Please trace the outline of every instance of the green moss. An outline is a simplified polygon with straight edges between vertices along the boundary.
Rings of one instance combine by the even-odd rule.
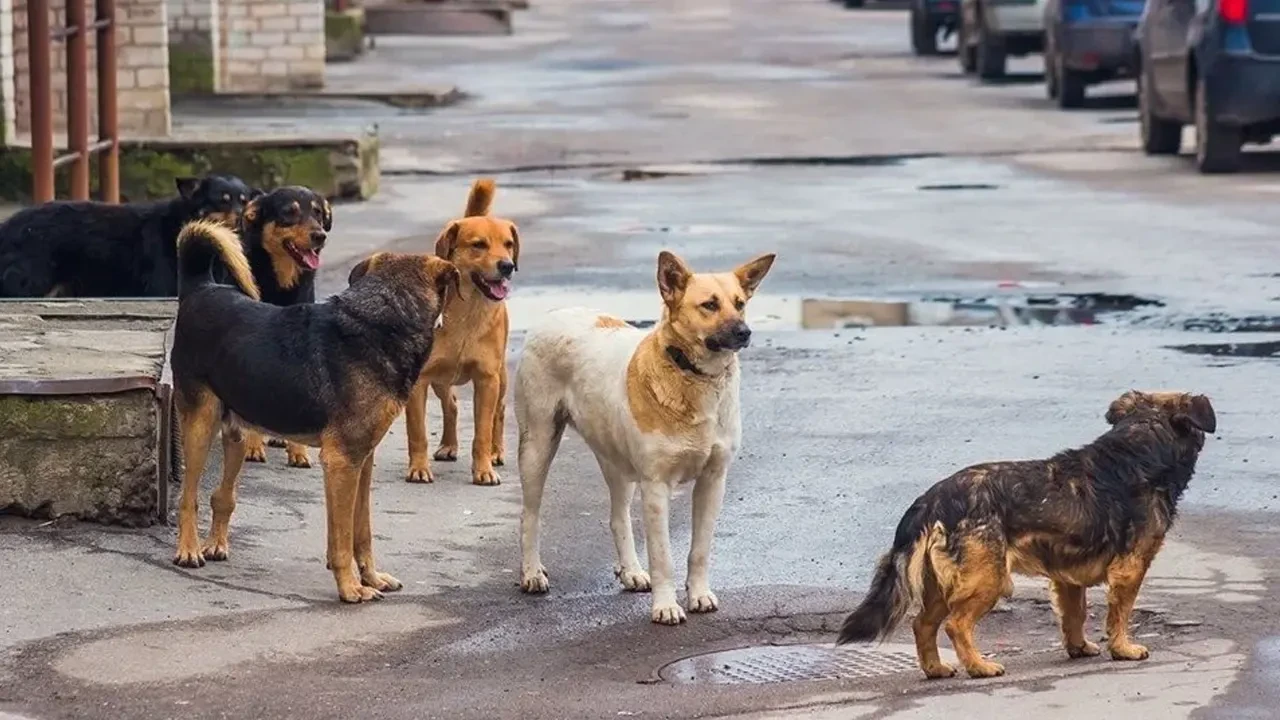
[[[203,50],[179,45],[170,45],[169,50],[169,67],[170,89],[173,94],[210,94],[214,92],[214,70],[213,59],[209,53]]]
[[[336,60],[350,60],[362,54],[364,50],[364,33],[363,29],[364,19],[363,9],[357,8],[339,12],[327,10],[325,21],[326,49],[326,59],[331,61]]]
[[[209,172],[209,167],[189,157],[183,157],[177,154],[146,149],[134,149],[121,154],[120,171],[121,192],[130,199],[158,198],[174,195],[176,178],[198,176]]]
[[[65,399],[11,395],[0,397],[0,436],[52,437],[65,438],[113,435],[111,426],[120,419],[120,413],[109,404],[77,399]]]

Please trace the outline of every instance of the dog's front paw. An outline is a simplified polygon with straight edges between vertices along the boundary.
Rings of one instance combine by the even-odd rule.
[[[549,591],[549,577],[545,568],[540,565],[535,569],[522,569],[521,588],[522,592],[530,594],[541,594]]]
[[[266,463],[266,446],[260,438],[245,442],[245,461],[249,462]]]
[[[651,610],[651,618],[654,623],[673,626],[678,625],[686,621],[686,614],[683,608],[677,603],[671,602],[672,603],[654,604]]]
[[[1112,660],[1123,661],[1139,661],[1149,659],[1149,652],[1147,648],[1141,645],[1130,643],[1112,645],[1109,649]]]
[[[505,466],[505,452],[501,449],[496,449],[493,454],[492,459],[492,464],[497,467]]]
[[[501,484],[501,479],[497,472],[490,467],[473,470],[473,484],[484,486],[495,486]]]
[[[928,679],[942,679],[954,677],[957,671],[954,667],[940,660],[936,665],[922,666],[922,670]]]
[[[645,571],[639,568],[624,568],[616,565],[614,571],[616,576],[625,589],[634,592],[648,592],[651,588],[651,580],[649,574]]]
[[[349,585],[339,586],[338,593],[342,602],[346,603],[355,604],[377,600],[381,600],[383,596],[382,592],[374,588],[357,583],[353,583]]]
[[[267,440],[267,446],[271,447],[282,448],[287,447],[287,443],[281,438],[272,437]]]
[[[419,484],[432,483],[435,481],[434,475],[429,466],[417,466],[411,464],[410,468],[406,476],[405,481],[409,483],[421,483]]]
[[[458,455],[458,446],[442,445],[434,453],[433,458],[438,461],[449,462],[457,461]]]
[[[210,561],[225,561],[229,559],[229,542],[225,539],[217,539],[211,538],[202,547],[201,554],[204,559]]]
[[[188,568],[195,568],[204,567],[205,561],[201,548],[197,545],[188,545],[180,544],[173,561],[175,565]]]
[[[308,451],[304,448],[297,448],[289,447],[287,450],[287,466],[297,468],[310,468],[311,466]]]
[[[1070,658],[1074,659],[1098,656],[1101,651],[1100,647],[1095,643],[1086,640],[1083,645],[1076,647],[1067,646],[1066,650]]]
[[[966,671],[971,678],[989,678],[1002,676],[1006,673],[1004,666],[993,661],[981,659],[966,667]]]
[[[394,592],[403,589],[403,584],[391,574],[380,572],[362,573],[361,577],[361,581],[363,585],[381,592]]]
[[[687,606],[689,611],[695,613],[708,613],[718,611],[718,600],[714,593],[707,589],[702,590],[688,590]]]

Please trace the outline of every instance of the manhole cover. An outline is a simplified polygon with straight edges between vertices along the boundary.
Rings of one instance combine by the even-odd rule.
[[[865,679],[918,670],[914,648],[909,645],[888,645],[838,648],[828,645],[794,645],[753,647],[694,656],[668,664],[659,670],[659,678],[674,684],[751,684],[822,680]],[[950,652],[942,650],[944,661],[955,662]]]

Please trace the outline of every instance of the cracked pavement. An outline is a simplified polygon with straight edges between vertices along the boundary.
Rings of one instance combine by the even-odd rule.
[[[379,123],[386,177],[373,202],[339,206],[321,277],[322,294],[341,290],[350,266],[374,249],[425,250],[462,205],[471,175],[492,170],[500,182],[496,211],[520,223],[524,246],[511,307],[513,364],[529,322],[551,306],[588,303],[638,321],[654,319],[653,258],[669,246],[700,270],[727,267],[760,251],[780,254],[750,311],[759,341],[743,353],[744,446],[731,472],[711,572],[723,610],[672,629],[648,623],[647,597],[623,593],[612,576],[605,487],[581,441],[567,438],[548,481],[543,554],[553,581],[548,597],[524,597],[517,591],[519,484],[512,464],[495,489],[470,486],[467,461],[437,464],[435,485],[408,485],[402,421],[377,453],[374,529],[381,564],[407,587],[377,605],[340,607],[324,564],[324,519],[319,471],[284,468],[283,449],[245,470],[227,561],[191,571],[172,566],[173,527],[127,530],[0,518],[0,719],[298,717],[468,718],[668,717],[937,718],[1026,711],[1048,719],[1095,713],[1223,720],[1272,718],[1277,701],[1277,419],[1262,400],[1275,375],[1274,359],[1182,353],[1174,345],[1278,340],[1274,333],[1212,334],[1183,331],[1186,318],[1279,316],[1280,280],[1272,273],[1280,161],[1258,152],[1240,176],[1200,178],[1186,158],[1146,159],[1136,152],[1136,119],[1127,85],[1105,86],[1087,111],[1057,112],[1034,81],[1039,58],[1016,61],[1014,82],[982,88],[959,76],[954,58],[911,58],[903,11],[848,12],[825,0],[677,2],[673,0],[541,0],[517,16],[512,38],[381,39],[370,58],[329,69],[342,82],[456,83],[475,97],[454,108],[408,113],[359,103],[291,118],[290,123]],[[925,487],[964,465],[983,460],[1043,456],[1099,435],[1106,403],[1128,387],[1188,388],[1213,397],[1221,432],[1208,441],[1177,527],[1141,593],[1134,634],[1153,651],[1144,664],[1064,659],[1041,581],[1019,580],[1015,597],[980,626],[979,643],[1009,668],[1003,679],[924,682],[916,671],[856,679],[750,684],[681,684],[660,673],[667,664],[703,653],[776,644],[826,644],[864,589],[903,509]],[[800,329],[804,298],[918,298],[939,294],[985,296],[1010,283],[1045,293],[1108,292],[1162,300],[1159,310],[1091,327]],[[689,534],[687,493],[673,504],[673,556],[681,566]],[[241,105],[206,122],[255,124],[262,119]],[[1106,604],[1095,588],[1088,631],[1097,639]],[[463,390],[460,437],[470,444],[469,393]],[[656,177],[624,183],[623,171],[649,169]],[[431,403],[432,445],[438,440],[439,405]]]

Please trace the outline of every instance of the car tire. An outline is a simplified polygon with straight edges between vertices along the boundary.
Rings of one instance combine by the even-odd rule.
[[[1210,113],[1204,79],[1198,77],[1195,90],[1194,109],[1196,136],[1196,166],[1201,173],[1229,173],[1237,171],[1240,165],[1243,141],[1241,130],[1235,126],[1214,122],[1210,118]]]
[[[1057,80],[1056,63],[1054,59],[1054,53],[1052,45],[1047,45],[1043,55],[1044,66],[1045,88],[1048,99],[1053,100],[1057,99],[1059,90]]]
[[[1176,121],[1167,120],[1154,115],[1154,100],[1152,96],[1154,91],[1147,69],[1143,69],[1139,72],[1137,81],[1141,144],[1145,155],[1177,155],[1181,145],[1182,124]]]
[[[957,21],[957,54],[962,72],[967,75],[975,72],[977,66],[976,49],[969,45],[968,36],[969,30],[963,19],[963,11]]]
[[[912,50],[917,56],[934,56],[938,54],[938,27],[917,3],[911,7],[910,23]]]
[[[1006,72],[1007,52],[1000,38],[992,36],[986,29],[981,7],[979,7],[977,29],[976,71],[980,79],[985,81],[1002,79]]]
[[[1062,58],[1060,56],[1056,58],[1055,67],[1056,83],[1058,87],[1058,104],[1061,109],[1075,109],[1083,107],[1086,93],[1086,83],[1083,75],[1066,67]]]
[[[847,9],[859,9],[863,7],[865,3],[864,0],[844,0],[843,6]]]

